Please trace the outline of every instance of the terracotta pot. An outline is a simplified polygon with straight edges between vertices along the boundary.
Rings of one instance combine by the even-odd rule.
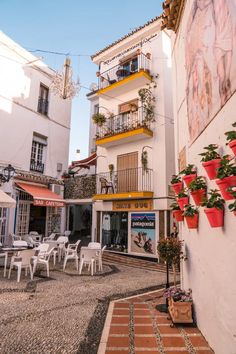
[[[236,187],[236,176],[230,176],[222,179],[218,179],[216,180],[216,184],[217,184],[219,188],[223,198],[226,200],[230,200],[234,199],[233,195],[226,190],[230,187]]]
[[[208,176],[210,180],[216,179],[217,171],[217,170],[220,166],[220,163],[221,159],[219,158],[220,159],[216,159],[205,162],[202,163],[202,165],[205,169]]]
[[[220,209],[218,209],[214,207],[215,208],[205,208],[204,211],[206,215],[211,226],[212,227],[222,227],[224,224],[224,210]]]
[[[184,216],[182,215],[183,211],[181,210],[173,210],[173,215],[177,222],[182,222],[184,220]]]
[[[188,228],[191,229],[197,229],[198,227],[199,214],[197,213],[195,213],[194,216],[185,216],[185,217],[187,224]]]
[[[188,187],[190,183],[194,180],[195,180],[195,179],[197,175],[196,173],[192,174],[183,176],[183,180],[185,183],[187,187]]]
[[[179,183],[175,183],[171,185],[172,188],[175,193],[176,194],[180,193],[180,192],[183,188],[183,182],[177,182]]]
[[[197,190],[190,192],[191,196],[192,196],[196,206],[200,206],[201,205],[203,201],[206,196],[206,189],[200,189],[198,190]]]
[[[235,156],[236,156],[236,139],[235,139],[229,143],[229,145]]]
[[[188,204],[189,202],[189,197],[183,197],[181,198],[177,198],[177,202],[181,210],[184,210],[184,206]]]

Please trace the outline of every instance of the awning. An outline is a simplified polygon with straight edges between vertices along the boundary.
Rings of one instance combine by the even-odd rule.
[[[29,194],[33,197],[33,204],[37,206],[44,206],[59,207],[63,207],[64,205],[64,200],[58,195],[47,188],[46,187],[23,183],[16,182],[17,186],[19,187]]]
[[[0,207],[3,208],[14,208],[16,205],[16,201],[4,192],[1,189],[0,191]]]
[[[88,157],[82,160],[76,161],[72,161],[71,167],[70,165],[69,168],[72,169],[76,167],[90,168],[88,167],[93,166],[97,165],[96,164],[97,156],[96,152],[94,153]]]

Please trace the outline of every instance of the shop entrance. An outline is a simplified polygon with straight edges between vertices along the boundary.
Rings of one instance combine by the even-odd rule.
[[[102,217],[102,246],[106,245],[108,250],[111,250],[121,252],[127,252],[128,246],[128,212],[103,212]]]
[[[74,241],[81,240],[81,245],[87,245],[91,240],[92,215],[92,205],[90,204],[84,204],[82,205],[70,205],[69,208],[69,229],[72,233],[72,234],[70,238]]]
[[[30,206],[30,213],[29,228],[29,232],[32,231],[37,231],[39,234],[44,235],[45,235],[46,222],[46,207],[40,206],[36,206],[32,204]]]

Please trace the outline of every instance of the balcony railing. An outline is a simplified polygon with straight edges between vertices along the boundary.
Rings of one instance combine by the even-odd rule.
[[[44,99],[41,97],[39,97],[38,100],[38,112],[45,115],[48,115],[48,102],[49,104],[48,100]]]
[[[145,169],[141,167],[139,168],[132,168],[110,172],[103,173],[97,174],[96,179],[96,186],[97,194],[114,194],[118,193],[139,192],[151,192],[153,189],[153,169]]]
[[[122,133],[134,130],[143,127],[150,129],[151,121],[148,116],[146,110],[141,106],[139,109],[133,112],[132,111],[107,118],[106,122],[101,126],[97,127],[96,135],[96,139],[100,139]]]
[[[149,72],[150,72],[150,59],[149,59],[142,53],[138,55],[137,56],[137,57],[131,60],[127,63],[121,64],[119,64],[101,73],[100,73],[98,86],[99,84],[99,89],[101,89],[105,88],[114,83],[122,80],[129,76],[134,74],[142,70]]]
[[[44,173],[44,164],[36,161],[35,160],[31,160],[30,166],[30,170],[33,171],[41,173]]]

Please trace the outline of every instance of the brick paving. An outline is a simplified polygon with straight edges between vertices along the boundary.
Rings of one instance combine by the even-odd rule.
[[[163,303],[162,290],[152,292],[121,300],[113,301],[110,305],[99,348],[98,354],[214,354],[207,342],[197,327],[192,326],[190,327],[180,325],[171,327],[171,321],[166,313],[160,312],[156,309],[156,305]]]

